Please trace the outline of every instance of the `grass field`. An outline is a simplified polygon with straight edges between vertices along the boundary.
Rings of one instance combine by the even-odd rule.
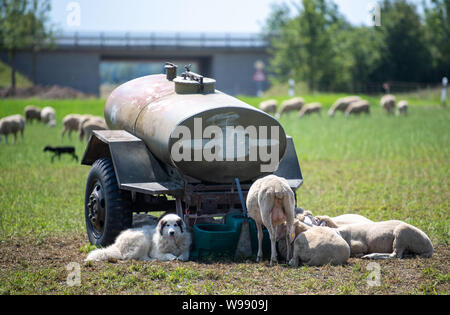
[[[352,258],[343,266],[289,268],[282,264],[270,269],[268,262],[258,263],[251,261],[235,263],[226,258],[184,263],[138,262],[84,264],[83,260],[89,248],[84,225],[83,203],[85,183],[90,168],[80,165],[67,156],[50,164],[50,156],[41,151],[45,145],[74,145],[80,158],[84,151],[85,144],[72,135],[72,140],[61,141],[61,119],[68,113],[90,113],[102,116],[104,100],[28,100],[12,99],[0,100],[0,117],[22,112],[25,105],[52,106],[56,109],[58,126],[52,129],[40,124],[27,125],[23,143],[11,144],[0,142],[0,293],[9,294],[44,293],[92,293],[209,294],[286,294],[309,293],[336,294],[398,294],[449,294],[450,255],[449,206],[450,140],[449,135],[450,111],[425,100],[405,95],[411,105],[408,117],[385,116],[378,104],[379,97],[367,97],[372,106],[372,115],[348,118],[338,115],[331,119],[325,114],[298,119],[294,114],[280,119],[287,133],[293,137],[305,181],[297,194],[300,206],[319,214],[336,215],[344,213],[358,213],[374,220],[401,219],[425,231],[435,246],[436,252],[432,259],[415,258],[400,260],[381,261],[381,286],[371,287],[367,285],[368,261]],[[65,268],[70,261],[81,264],[81,286],[67,287],[66,281],[69,271]],[[312,94],[304,96],[308,102],[321,101],[327,108],[340,94]],[[245,101],[256,106],[261,100],[257,98],[241,97]]]

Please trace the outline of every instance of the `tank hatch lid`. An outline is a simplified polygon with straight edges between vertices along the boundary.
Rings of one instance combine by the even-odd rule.
[[[216,81],[213,79],[204,77],[196,73],[190,71],[191,65],[185,66],[186,71],[179,76],[173,79],[173,81],[175,84],[175,92],[178,94],[206,94],[215,92],[215,85]]]

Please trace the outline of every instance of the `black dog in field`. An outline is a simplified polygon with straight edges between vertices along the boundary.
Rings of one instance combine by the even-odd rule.
[[[54,159],[57,155],[59,159],[62,154],[68,154],[78,161],[78,157],[75,153],[75,148],[72,146],[60,147],[56,147],[46,146],[43,151],[45,152],[48,151],[53,152],[54,154],[51,159],[52,164]]]

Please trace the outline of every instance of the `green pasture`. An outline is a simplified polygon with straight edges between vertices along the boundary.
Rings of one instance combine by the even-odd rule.
[[[293,137],[304,178],[304,185],[297,191],[298,205],[317,214],[336,215],[346,213],[358,213],[375,220],[400,219],[418,227],[428,234],[435,245],[447,249],[450,242],[449,180],[450,176],[450,113],[448,109],[416,99],[408,99],[411,105],[407,117],[388,116],[380,109],[378,97],[366,97],[371,103],[371,115],[345,118],[340,112],[333,118],[328,117],[326,110],[340,94],[312,94],[304,96],[307,102],[320,101],[325,107],[323,113],[300,119],[294,114],[283,116],[280,120],[287,133]],[[46,145],[74,145],[81,160],[86,143],[80,141],[74,133],[70,141],[67,137],[61,140],[62,118],[68,113],[89,113],[102,116],[104,100],[96,99],[77,100],[1,99],[0,104],[0,117],[23,112],[25,105],[53,106],[57,114],[57,126],[52,128],[36,123],[26,125],[24,141],[20,140],[15,144],[9,137],[10,143],[0,142],[0,241],[21,240],[38,244],[46,240],[76,235],[77,239],[85,239],[81,244],[86,244],[83,204],[85,183],[90,168],[72,160],[68,155],[50,163],[50,154],[42,151]],[[39,277],[47,269],[23,266],[22,271],[10,271],[0,274],[3,282],[0,287],[5,293],[47,293],[43,288],[24,289],[19,279]],[[178,270],[162,271],[156,268],[137,265],[139,270],[154,273],[159,270],[167,281],[168,285],[158,289],[160,293],[248,293],[253,291],[234,291],[229,288],[221,290],[207,282],[202,282],[202,288],[192,287],[181,291],[171,279]],[[447,279],[431,288],[420,288],[426,281],[400,292],[419,293],[448,293],[448,263],[437,273]],[[324,284],[316,285],[320,293],[350,293],[367,292],[351,285],[351,277],[334,288],[333,280],[326,289],[321,289]],[[127,266],[108,266],[102,271],[90,273],[91,280],[103,277],[118,270],[127,274]],[[154,292],[138,289],[144,284],[134,277],[130,281],[131,292]],[[119,286],[112,290],[104,289],[102,293],[120,293],[120,279],[113,278],[111,283]],[[195,271],[202,277],[215,282],[214,277],[201,267],[201,271]],[[245,101],[256,106],[262,99],[250,97],[240,97]],[[307,268],[298,270],[305,281],[313,281],[307,277],[311,269]],[[57,285],[49,293],[66,293],[66,289]],[[68,293],[86,293],[92,292],[89,288],[84,287]],[[389,294],[393,289],[389,285],[380,292]],[[258,274],[263,265],[251,265]],[[245,272],[236,265],[230,272],[236,268],[236,275]],[[85,254],[77,250],[76,255],[82,260]],[[49,279],[44,277],[43,282],[38,282],[45,286]],[[223,282],[230,282],[229,278],[222,275]],[[195,266],[190,266],[188,270],[195,270]],[[291,276],[294,271],[285,271]]]

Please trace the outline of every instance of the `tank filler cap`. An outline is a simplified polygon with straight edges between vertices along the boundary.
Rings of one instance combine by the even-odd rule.
[[[215,80],[213,79],[207,78],[195,73],[190,71],[191,65],[184,66],[186,71],[181,74],[182,75],[172,80],[175,82],[175,92],[178,94],[206,94],[215,92]]]

